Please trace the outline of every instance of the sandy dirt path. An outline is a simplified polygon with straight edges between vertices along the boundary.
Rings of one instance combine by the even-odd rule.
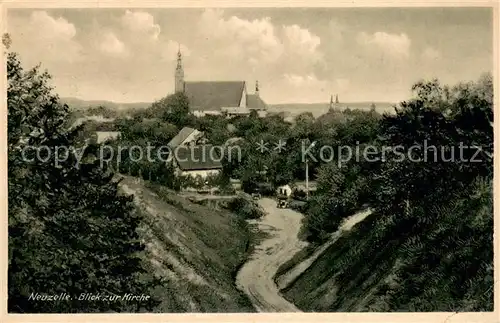
[[[276,201],[268,198],[262,198],[259,203],[267,213],[262,219],[249,222],[256,224],[260,230],[269,234],[269,237],[263,240],[255,249],[250,260],[247,261],[240,270],[236,278],[236,283],[239,289],[246,293],[255,307],[260,312],[300,312],[299,309],[282,297],[274,281],[274,278],[279,267],[290,259],[307,244],[298,239],[298,233],[301,227],[302,214],[289,209],[279,209],[276,205]]]

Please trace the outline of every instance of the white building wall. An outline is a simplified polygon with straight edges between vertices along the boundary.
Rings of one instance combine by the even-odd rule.
[[[191,142],[195,140],[201,133],[200,131],[196,130],[192,132],[184,141],[179,144],[182,145],[186,145],[186,144]]]
[[[265,111],[257,111],[259,117],[263,118],[267,116],[267,111],[263,110]]]
[[[98,144],[106,141],[107,140],[112,139],[112,140],[116,139],[120,136],[120,132],[114,131],[98,131],[96,132],[97,138],[97,142]]]
[[[242,108],[247,108],[247,104],[246,99],[247,97],[246,84],[243,88],[242,94],[242,98],[241,98],[239,107]]]
[[[208,115],[221,115],[222,113],[221,111],[213,110],[201,111],[203,110],[194,110],[193,113],[196,117],[202,117]]]
[[[219,169],[212,169],[210,170],[200,170],[184,171],[180,171],[180,175],[184,176],[188,176],[195,177],[199,176],[203,178],[208,178],[206,177],[211,176],[217,175],[219,174],[221,170]]]

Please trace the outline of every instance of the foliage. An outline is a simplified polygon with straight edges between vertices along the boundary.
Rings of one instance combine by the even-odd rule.
[[[485,75],[477,82],[462,83],[455,86],[441,86],[437,80],[417,83],[414,87],[415,98],[400,104],[394,115],[385,115],[377,121],[377,135],[371,143],[376,147],[400,147],[406,158],[401,158],[394,150],[390,150],[376,162],[366,160],[340,168],[333,164],[321,166],[318,172],[318,192],[307,208],[304,230],[305,237],[313,241],[322,241],[337,229],[341,220],[366,203],[372,208],[373,213],[324,252],[322,257],[286,291],[299,307],[306,310],[327,311],[491,311],[493,307],[493,164],[491,159],[493,138],[493,96],[491,76]],[[333,284],[341,291],[334,300],[315,286]],[[481,147],[482,151],[472,160],[478,148],[457,149],[461,146]],[[410,150],[411,146],[422,149]]]
[[[264,212],[260,206],[249,198],[248,197],[238,196],[230,201],[227,206],[228,209],[244,219],[258,219],[264,216]]]
[[[144,248],[136,231],[142,217],[133,210],[131,197],[120,195],[117,182],[112,179],[113,175],[101,169],[98,162],[83,162],[76,168],[77,159],[71,153],[67,160],[57,164],[50,157],[46,162],[36,157],[34,149],[23,151],[26,147],[47,147],[45,157],[50,153],[52,157],[58,147],[71,147],[79,142],[75,140],[81,127],[69,130],[64,127],[69,107],[61,104],[49,85],[50,75],[46,72],[41,72],[38,66],[28,71],[24,71],[16,54],[9,53],[7,63],[8,85],[8,147],[9,229],[8,309],[12,312],[88,312],[149,310],[157,303],[153,300],[145,303],[135,302],[96,302],[77,300],[81,293],[101,293],[122,295],[126,293],[149,295],[153,280],[144,268],[139,256]],[[56,295],[65,292],[72,296],[72,300],[55,302],[31,301],[27,298],[33,293]],[[90,146],[84,153],[84,161],[96,154],[96,146]]]
[[[102,106],[99,106],[95,107],[89,107],[86,111],[86,115],[93,116],[101,116],[105,118],[114,118],[118,116],[118,112],[112,109]]]
[[[175,125],[180,128],[190,124],[193,120],[193,116],[189,112],[189,104],[187,96],[183,92],[179,92],[174,94],[169,95],[153,103],[149,109],[145,112],[152,116],[156,116],[166,122],[171,123]]]

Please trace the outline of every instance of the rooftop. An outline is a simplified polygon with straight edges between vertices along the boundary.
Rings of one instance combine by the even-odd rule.
[[[174,148],[182,144],[187,137],[197,130],[189,127],[183,127],[175,137],[171,139],[167,145],[168,146],[171,148]]]
[[[184,90],[192,110],[219,110],[223,107],[239,107],[245,85],[245,81],[207,81],[205,82],[185,82]]]
[[[247,100],[247,107],[252,110],[267,110],[267,106],[260,96],[256,94],[248,94],[246,98]]]
[[[178,147],[174,152],[174,157],[180,169],[184,171],[201,170],[207,170],[222,169],[222,164],[220,160],[224,153],[219,149],[213,149],[213,145],[199,145],[197,146],[192,146]]]

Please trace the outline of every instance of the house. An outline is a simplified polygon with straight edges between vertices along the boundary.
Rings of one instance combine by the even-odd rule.
[[[291,196],[292,192],[292,188],[288,185],[284,185],[277,188],[277,194],[282,196],[289,197]]]
[[[214,176],[220,174],[222,170],[222,165],[221,161],[224,153],[219,149],[215,149],[214,146],[208,145],[188,145],[186,146],[177,146],[175,150],[174,148],[172,160],[174,164],[175,172],[176,176],[186,176],[206,178],[210,176]]]
[[[215,115],[220,115],[225,114],[230,117],[235,116],[248,116],[253,109],[261,114],[267,110],[267,106],[264,101],[260,98],[258,81],[256,83],[255,94],[247,94],[246,81],[184,81],[184,72],[182,62],[182,56],[179,49],[177,60],[177,64],[175,72],[175,93],[183,92],[188,99],[191,112],[196,116]]]
[[[311,192],[315,192],[317,189],[317,182],[315,181],[309,181],[307,187],[305,183],[306,182],[296,182],[295,185],[295,190],[304,192],[308,191]]]
[[[251,110],[245,107],[243,108],[237,107],[239,108],[221,108],[222,114],[224,114],[229,118],[239,116],[249,116],[251,112]]]
[[[96,131],[96,135],[97,137],[96,142],[99,144],[105,142],[109,140],[115,140],[119,138],[121,134],[119,131]]]
[[[197,130],[193,128],[187,127],[183,127],[180,131],[175,137],[171,139],[167,145],[170,149],[174,149],[179,146],[184,146],[193,143],[195,143],[204,136],[203,132]]]
[[[233,138],[229,138],[224,144],[225,147],[231,146],[237,144],[239,142],[244,142],[244,139],[241,137],[231,137]]]
[[[169,161],[173,163],[176,176],[186,176],[206,178],[209,176],[218,175],[222,169],[222,165],[221,161],[223,156],[221,149],[217,149],[210,145],[200,144],[203,140],[204,133],[193,128],[185,127],[167,144],[172,155]]]

